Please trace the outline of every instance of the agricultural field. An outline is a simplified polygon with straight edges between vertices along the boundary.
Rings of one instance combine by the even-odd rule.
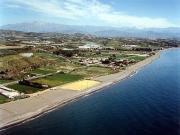
[[[103,67],[97,66],[91,66],[87,67],[81,68],[75,70],[70,73],[74,74],[78,74],[86,77],[87,78],[95,77],[99,76],[106,75],[114,73],[114,71],[110,68]]]
[[[38,68],[31,71],[31,73],[35,74],[44,75],[52,73],[55,73],[56,71],[51,69],[43,68]]]
[[[138,62],[143,60],[147,57],[134,55],[132,56],[127,57],[128,60],[136,60],[134,61]]]
[[[116,59],[126,59],[131,60],[133,59],[138,61],[143,60],[143,57],[145,60],[145,56],[139,56],[142,54],[135,54],[138,52],[135,52],[131,51],[133,52],[125,51],[121,52],[123,51],[101,51],[100,53],[94,52],[95,53],[90,52],[82,53],[80,54],[85,58],[108,58],[112,56],[113,55],[117,56],[116,57]],[[132,55],[129,55],[130,54]]]
[[[71,62],[70,60],[66,59],[61,56],[56,56],[58,55],[42,52],[40,53],[35,53],[35,55],[39,56],[48,60],[52,62],[54,64],[49,64],[44,67],[45,71],[47,69],[51,70],[58,71],[68,72],[76,68],[78,68],[82,66],[80,65],[79,64],[75,62]]]
[[[133,54],[135,55],[131,54],[133,55],[123,54],[118,54],[120,55],[116,55],[116,59],[120,59],[118,60],[122,59],[133,60],[135,60],[136,62],[144,60],[146,57],[146,56],[137,55]]]
[[[6,80],[0,79],[0,84],[12,82],[10,81],[14,81],[12,80]]]
[[[29,58],[23,57],[17,54],[18,55],[9,55],[1,57],[0,58],[0,67],[1,71],[5,72],[6,73],[6,77],[8,78],[15,79],[21,79],[19,78],[23,77],[24,73],[26,72],[26,73],[33,69],[35,69],[41,66],[46,66],[47,64],[52,65],[51,62],[38,56],[33,56]]]
[[[60,85],[71,82],[76,81],[84,78],[83,77],[82,75],[78,75],[66,73],[58,73],[56,74],[55,74],[41,78],[33,80],[33,82],[37,82],[37,83],[49,85],[51,87],[57,86]]]
[[[0,57],[0,68],[3,68],[5,62],[11,60],[16,60],[20,58],[20,56],[16,55],[10,55],[6,56]]]
[[[79,75],[75,75],[66,73],[58,73],[56,74],[55,74],[41,78],[33,80],[31,81],[36,82],[41,84],[45,84],[49,86],[49,87],[53,87],[67,83],[76,81],[84,78],[82,77],[84,76]],[[42,89],[30,86],[19,84],[11,84],[13,85],[8,85],[7,87],[18,91],[26,94],[30,94],[40,91],[45,90],[43,89]]]
[[[39,83],[48,85],[49,87],[53,87],[73,82],[84,79],[88,79],[92,78],[106,75],[118,72],[120,69],[115,70],[114,71],[112,67],[106,67],[109,65],[104,65],[104,66],[97,64],[96,66],[96,64],[89,66],[81,65],[78,61],[83,58],[83,59],[92,58],[109,58],[113,56],[114,57],[115,55],[115,60],[125,59],[130,60],[140,61],[144,59],[145,59],[145,57],[141,55],[136,55],[131,52],[131,56],[129,52],[113,51],[107,51],[105,50],[100,52],[95,51],[93,52],[89,51],[85,52],[81,52],[79,57],[74,57],[68,58],[53,54],[54,53],[40,52],[35,52],[34,51],[33,56],[26,58],[28,57],[23,57],[17,54],[18,55],[8,55],[0,58],[0,68],[5,69],[9,69],[7,70],[12,72],[9,72],[8,75],[13,76],[15,80],[20,79],[22,79],[27,74],[46,75],[48,76],[32,80],[31,81]],[[35,88],[35,87],[18,84],[14,84],[12,85],[8,85],[8,87],[24,93],[29,94],[44,90],[45,89]],[[11,82],[8,80],[4,80],[0,79],[0,84],[6,83],[7,82]],[[23,76],[19,76],[17,75],[21,75],[22,72]],[[49,75],[47,74],[52,74],[53,75]]]
[[[112,52],[110,51],[103,51],[99,52],[80,52],[80,54],[79,52],[80,56],[87,58],[93,58],[104,57],[108,57],[112,55]],[[114,52],[113,50],[113,54],[115,53],[119,53],[118,52]]]
[[[44,52],[35,52],[34,54],[35,56],[39,56],[45,58],[49,60],[58,60],[62,62],[63,61],[64,61],[66,60],[61,57],[59,57],[53,54]]]
[[[44,89],[37,88],[30,86],[18,84],[11,84],[13,85],[8,85],[7,87],[18,91],[26,94],[29,94],[34,93],[42,90]]]

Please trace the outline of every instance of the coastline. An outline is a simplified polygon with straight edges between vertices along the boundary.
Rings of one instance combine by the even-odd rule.
[[[63,106],[71,102],[78,100],[78,99],[91,94],[99,91],[106,87],[108,87],[114,84],[130,77],[133,75],[145,66],[149,64],[155,60],[160,57],[161,50],[154,55],[150,57],[146,58],[146,59],[128,67],[127,68],[127,69],[121,72],[99,77],[93,79],[95,80],[103,82],[99,85],[86,90],[80,91],[74,91],[58,89],[56,86],[57,90],[51,90],[53,91],[48,90],[42,93],[43,94],[38,94],[29,98],[15,101],[7,103],[0,105],[0,122],[1,120],[0,127],[0,131],[7,129],[10,127],[14,126],[33,119],[43,115],[44,114],[55,109]]]

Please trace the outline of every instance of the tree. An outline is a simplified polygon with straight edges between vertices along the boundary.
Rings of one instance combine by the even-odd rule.
[[[116,59],[116,55],[114,54],[112,54],[109,58],[110,61],[114,61]]]

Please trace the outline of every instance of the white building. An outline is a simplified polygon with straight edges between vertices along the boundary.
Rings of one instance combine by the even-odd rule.
[[[33,56],[33,53],[20,53],[21,56],[26,57],[28,58]]]
[[[136,45],[123,45],[123,47],[130,49],[138,46]]]
[[[101,49],[100,45],[99,45],[92,43],[88,43],[85,45],[77,47],[81,50],[86,50],[95,49],[93,50],[97,49]]]
[[[12,99],[13,98],[21,95],[20,94],[20,93],[14,90],[1,85],[0,86],[0,94],[1,94],[7,97]]]

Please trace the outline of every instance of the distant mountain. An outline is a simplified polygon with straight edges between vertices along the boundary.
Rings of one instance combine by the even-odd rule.
[[[52,23],[36,22],[33,22],[29,23],[24,23],[10,24],[2,26],[0,28],[6,30],[14,30],[28,32],[57,32],[69,34],[74,33],[92,33],[96,31],[97,30],[104,30],[103,27],[90,26],[86,26],[70,25],[58,24]]]
[[[113,27],[93,26],[89,26],[71,25],[57,24],[53,23],[37,22],[32,22],[28,23],[23,23],[11,24],[5,25],[0,27],[0,29],[7,30],[14,30],[28,32],[54,32],[68,34],[78,33],[87,34],[92,34],[97,36],[114,37],[132,37],[151,38],[180,38],[180,27],[174,28],[176,27],[168,28],[148,28],[144,29],[130,28],[124,28],[126,27],[120,28]]]
[[[132,37],[149,38],[176,38],[180,39],[180,28],[172,28],[156,29],[140,29],[133,28],[129,29],[125,29],[121,30],[122,29],[112,30],[98,31],[94,34],[98,36],[103,36],[107,37],[111,36],[114,37],[118,36],[123,37]]]

